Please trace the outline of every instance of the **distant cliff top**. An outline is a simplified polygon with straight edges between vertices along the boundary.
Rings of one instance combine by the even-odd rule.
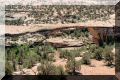
[[[44,24],[59,23],[65,24],[69,23],[72,23],[85,22],[90,20],[105,21],[110,19],[110,15],[116,14],[115,13],[115,9],[114,11],[115,6],[107,5],[108,6],[104,5],[93,5],[89,6],[83,5],[48,5],[34,6],[28,5],[24,6],[20,5],[6,5],[5,9],[6,11],[6,17],[8,13],[9,15],[13,16],[18,14],[19,15],[20,15],[24,13],[25,15],[26,13],[26,19],[24,20],[26,24],[28,22],[29,24],[33,23],[34,24],[41,24],[46,23]],[[7,20],[7,17],[6,18]]]

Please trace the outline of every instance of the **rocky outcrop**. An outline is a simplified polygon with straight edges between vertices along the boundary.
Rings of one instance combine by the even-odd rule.
[[[80,40],[74,39],[62,38],[59,37],[55,38],[51,38],[46,40],[45,43],[51,44],[53,46],[58,48],[69,47],[80,47],[84,45],[84,43]]]
[[[30,45],[36,42],[41,42],[46,38],[44,36],[38,33],[33,33],[35,34],[31,33],[27,33],[25,34],[20,34],[16,35],[18,34],[12,35],[10,35],[10,34],[5,37],[6,38],[5,43],[6,46],[11,46],[13,44],[30,44]]]

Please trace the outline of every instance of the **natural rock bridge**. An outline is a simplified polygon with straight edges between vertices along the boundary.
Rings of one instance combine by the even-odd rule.
[[[62,30],[72,28],[79,28],[77,29],[87,28],[89,32],[90,32],[93,37],[93,41],[98,44],[101,44],[102,46],[103,42],[107,42],[108,40],[108,38],[109,36],[113,38],[114,37],[114,33],[115,19],[114,20],[115,15],[111,15],[111,18],[109,20],[105,21],[97,21],[93,20],[85,22],[76,23],[62,24],[61,23],[55,24],[32,24],[24,26],[23,25],[19,26],[11,25],[6,25],[6,29],[5,34],[14,35],[21,35],[27,33],[42,32],[43,32],[43,33],[47,31],[49,35],[50,34],[59,34],[60,30]]]

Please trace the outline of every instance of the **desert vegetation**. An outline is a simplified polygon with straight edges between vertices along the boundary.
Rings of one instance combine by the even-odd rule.
[[[6,24],[11,25],[11,24],[14,25],[19,25],[24,24],[24,23],[28,25],[29,24],[43,24],[54,23],[52,24],[61,23],[63,24],[68,23],[73,23],[84,22],[90,20],[98,20],[103,21],[108,20],[111,14],[114,14],[115,10],[114,12],[114,6],[94,6],[94,5],[89,6],[81,5],[83,6],[77,5],[61,5],[63,6],[57,5],[59,6],[53,5],[47,5],[35,6],[25,5],[27,6],[17,5],[6,5],[6,14],[9,14],[5,16],[8,16],[8,20],[6,20]],[[11,14],[15,14],[15,12],[28,12],[26,16],[23,17],[17,16],[17,19],[13,17],[13,19],[10,18],[10,16],[15,16]]]
[[[98,75],[100,74],[105,75],[103,74],[108,75],[112,73],[114,74],[115,64],[115,55],[113,51],[114,47],[114,42],[110,42],[115,40],[109,37],[111,37],[111,35],[105,36],[98,34],[102,38],[106,38],[101,40],[103,43],[103,45],[96,44],[93,39],[94,36],[89,32],[88,28],[83,27],[79,27],[65,28],[53,29],[49,29],[49,25],[46,29],[40,30],[18,34],[6,34],[6,40],[5,38],[6,48],[6,74],[8,75],[92,75]],[[110,15],[114,14],[114,7],[112,6],[77,6],[79,5],[73,6],[66,5],[60,6],[50,5],[44,6],[46,5],[38,6],[32,6],[26,5],[28,6],[14,5],[6,5],[6,25],[17,25],[17,27],[26,25],[33,24],[55,24],[55,25],[59,23],[65,24],[74,23],[85,22],[90,20],[103,21],[108,20]],[[18,16],[19,12],[22,15],[21,11],[25,14],[24,16]],[[86,69],[88,69],[88,74],[87,74]],[[107,39],[111,39],[110,41],[108,40],[107,42]],[[17,16],[17,18],[15,17],[13,16]],[[100,69],[100,71],[97,70]]]
[[[78,75],[82,74],[81,71],[81,65],[87,65],[92,66],[92,62],[91,62],[93,59],[98,61],[102,61],[104,64],[104,66],[113,66],[114,64],[115,56],[116,55],[112,53],[112,48],[114,48],[109,46],[111,45],[107,45],[101,46],[101,47],[95,44],[87,44],[86,42],[86,45],[76,48],[71,49],[57,48],[56,47],[49,44],[44,43],[40,43],[36,45],[22,44],[12,44],[11,47],[6,47],[6,65],[9,65],[7,66],[6,67],[6,74],[12,74],[17,71],[21,71],[21,75],[22,74],[24,73],[23,69],[26,68],[30,69],[36,65],[34,64],[40,63],[37,67],[38,73],[36,74],[41,75],[68,75],[66,74],[73,75]],[[60,60],[66,60],[65,64],[64,66],[52,64],[58,61]],[[56,57],[57,54],[58,60]],[[79,59],[76,59],[77,58]]]

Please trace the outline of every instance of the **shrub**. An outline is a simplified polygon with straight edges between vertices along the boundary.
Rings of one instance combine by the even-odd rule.
[[[97,48],[96,44],[92,44],[92,46],[91,44],[89,50],[91,53],[95,53],[94,52]]]
[[[37,54],[41,57],[41,59],[52,61],[54,61],[54,55],[53,51],[54,53],[54,48],[52,46],[48,46],[42,45],[44,46],[39,46],[37,50]]]
[[[70,51],[66,50],[60,50],[60,58],[64,58],[69,59],[67,58],[71,57],[71,55]]]
[[[51,63],[43,61],[45,62],[41,63],[41,64],[42,65],[38,66],[37,70],[38,68],[39,75],[49,75],[51,71],[50,68],[54,66],[51,65]]]
[[[73,53],[75,57],[80,57],[80,55],[81,49],[73,49],[75,50],[70,50],[70,52],[72,55]]]
[[[29,56],[28,58],[24,59],[24,60],[23,64],[22,64],[24,68],[31,68],[35,65],[36,61],[34,57]]]
[[[78,72],[81,68],[81,66],[80,61],[75,61],[75,57],[74,59],[68,60],[66,67],[65,65],[66,69],[67,72],[73,74],[71,75],[75,75],[77,70]]]
[[[48,53],[52,53],[56,50],[50,45],[41,45],[43,46],[39,46],[37,49],[37,53],[40,54],[42,52]]]
[[[24,68],[31,68],[33,66],[31,60],[29,59],[25,59],[23,65]]]
[[[24,22],[21,18],[20,19],[12,20],[5,20],[5,24],[10,25],[22,25]]]
[[[119,49],[117,50],[116,51],[116,57],[115,55],[116,59],[115,58],[116,62],[115,60],[116,63],[116,71],[119,72],[120,72],[120,49]]]
[[[59,75],[66,75],[66,72],[64,70],[62,66],[59,66],[54,69],[56,73],[54,74]]]
[[[5,67],[5,71],[6,75],[12,75],[12,74],[14,70],[12,63],[11,63],[7,61],[6,60]]]
[[[19,39],[19,37],[14,37],[10,39],[12,39],[12,41],[18,41]]]
[[[114,60],[114,55],[111,50],[111,48],[107,47],[106,46],[103,53],[104,55],[104,59],[105,61],[107,66],[111,66]]]
[[[88,32],[87,28],[84,28],[80,30],[81,29],[79,29],[75,31],[75,35],[77,38],[82,37],[88,37],[89,32]]]
[[[46,53],[54,53],[55,49],[50,45],[46,45],[45,47],[44,45],[44,49],[48,52]]]
[[[95,50],[93,55],[93,59],[94,58],[97,60],[102,60],[103,56],[102,58],[103,49],[101,48],[99,48]]]
[[[91,64],[90,57],[89,53],[87,52],[88,53],[84,53],[82,59],[81,63],[82,61],[82,64],[90,65]]]
[[[15,58],[12,62],[14,71],[16,71],[16,61]]]
[[[112,65],[114,59],[113,56],[114,56],[112,52],[110,51],[106,51],[104,55],[105,55],[104,58],[106,62],[107,65],[110,66]]]
[[[60,50],[60,58],[63,58],[70,59],[74,57],[79,57],[80,55],[80,51],[82,50],[78,49],[73,49],[75,50]]]
[[[23,60],[23,65],[25,68],[29,68],[33,67],[35,63],[38,63],[36,62],[41,60],[40,59],[39,55],[36,54],[38,53],[35,53],[34,49],[29,49],[26,53],[25,59],[24,57]]]
[[[51,62],[45,61],[43,61],[39,67],[38,65],[38,74],[41,75],[63,75],[64,73],[64,71],[62,67],[58,67],[54,66]]]

